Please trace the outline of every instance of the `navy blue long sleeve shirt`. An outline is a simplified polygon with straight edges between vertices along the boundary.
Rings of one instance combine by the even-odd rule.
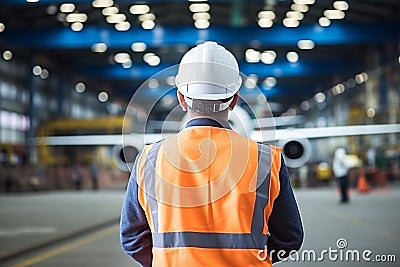
[[[300,215],[290,182],[288,171],[283,158],[281,159],[281,168],[279,174],[280,189],[278,197],[274,201],[273,209],[268,221],[269,233],[269,237],[267,247],[273,263],[277,262],[283,258],[289,256],[289,252],[295,250],[299,250],[302,244],[304,234]],[[143,266],[151,266],[152,258],[152,240],[151,231],[146,218],[145,213],[138,200],[138,186],[136,182],[136,162],[128,183],[125,197],[122,208],[120,226],[120,240],[125,253],[129,255]],[[187,127],[203,125],[229,128],[224,123],[218,124],[214,121],[207,119],[193,119],[187,125]],[[278,253],[278,251],[284,251],[284,254]]]

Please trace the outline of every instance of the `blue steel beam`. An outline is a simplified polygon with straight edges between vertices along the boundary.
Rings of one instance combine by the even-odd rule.
[[[89,49],[93,43],[104,42],[111,48],[129,48],[133,42],[144,42],[149,46],[184,45],[193,46],[204,40],[215,40],[226,45],[247,45],[255,41],[263,45],[277,46],[296,45],[297,41],[303,39],[312,39],[316,45],[339,45],[381,42],[398,38],[400,34],[400,27],[383,26],[379,24],[364,25],[345,24],[338,22],[328,27],[321,27],[317,24],[313,25],[302,25],[297,28],[288,28],[278,25],[268,29],[264,29],[257,27],[222,27],[214,26],[204,30],[196,30],[193,26],[177,27],[157,27],[152,30],[146,30],[139,28],[134,28],[124,32],[117,31],[111,26],[97,27],[91,26],[85,27],[81,32],[75,32],[68,28],[40,28],[6,29],[0,36],[0,41],[7,42],[15,47],[44,49],[49,48],[74,49]]]
[[[278,78],[281,77],[302,77],[336,73],[339,72],[348,72],[356,74],[360,70],[362,69],[360,64],[349,62],[338,61],[332,62],[308,62],[300,59],[297,63],[290,63],[286,61],[279,61],[269,65],[261,63],[250,63],[240,62],[240,71],[246,75],[255,74],[260,77],[266,77],[273,76]],[[176,75],[177,71],[176,65],[172,67],[174,65],[162,64],[154,67],[146,64],[135,64],[130,68],[126,69],[119,65],[97,66],[86,66],[82,68],[77,67],[73,70],[80,74],[91,77],[101,78],[141,80],[145,80],[157,74],[156,78],[165,78],[171,75]]]

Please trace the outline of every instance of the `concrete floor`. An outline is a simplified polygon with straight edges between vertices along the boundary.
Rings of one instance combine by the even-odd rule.
[[[139,266],[121,251],[118,236],[118,224],[111,221],[119,214],[123,196],[123,190],[115,191],[44,193],[34,195],[0,196],[0,251],[4,254],[7,250],[19,248],[52,238],[57,238],[56,232],[61,232],[64,236],[72,232],[76,233],[81,225],[90,230],[90,225],[97,226],[102,222],[110,222],[99,227],[94,227],[92,232],[87,231],[75,237],[56,244],[7,261],[0,262],[0,266],[12,266],[16,267],[29,266],[42,267],[91,266],[102,267],[119,266]],[[281,267],[290,266],[399,266],[400,256],[400,188],[391,188],[391,190],[378,190],[365,194],[351,193],[351,204],[339,205],[339,196],[334,188],[323,189],[303,189],[295,191],[304,223],[305,235],[304,245],[297,257],[276,265]],[[378,255],[394,255],[397,262],[388,263],[366,262],[361,255],[366,250],[372,251],[367,256],[372,260]],[[336,242],[340,239],[345,239],[347,244],[345,248],[339,250]],[[351,253],[360,253],[360,262],[352,260]],[[323,250],[332,251],[330,256],[328,252],[321,256]],[[315,253],[315,262],[311,253]],[[20,226],[26,226],[25,230]]]

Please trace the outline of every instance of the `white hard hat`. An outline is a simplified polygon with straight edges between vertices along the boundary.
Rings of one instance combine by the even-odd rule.
[[[238,64],[234,56],[222,46],[214,42],[208,41],[198,45],[187,52],[181,60],[175,82],[179,92],[187,98],[207,100],[220,100],[230,98],[238,92],[242,81],[240,75]]]

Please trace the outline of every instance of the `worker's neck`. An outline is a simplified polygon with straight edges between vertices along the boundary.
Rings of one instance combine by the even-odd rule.
[[[188,116],[189,120],[197,118],[207,118],[218,121],[228,121],[228,110],[224,110],[219,112],[211,113],[207,113],[207,114],[195,112],[189,109],[188,112]]]

